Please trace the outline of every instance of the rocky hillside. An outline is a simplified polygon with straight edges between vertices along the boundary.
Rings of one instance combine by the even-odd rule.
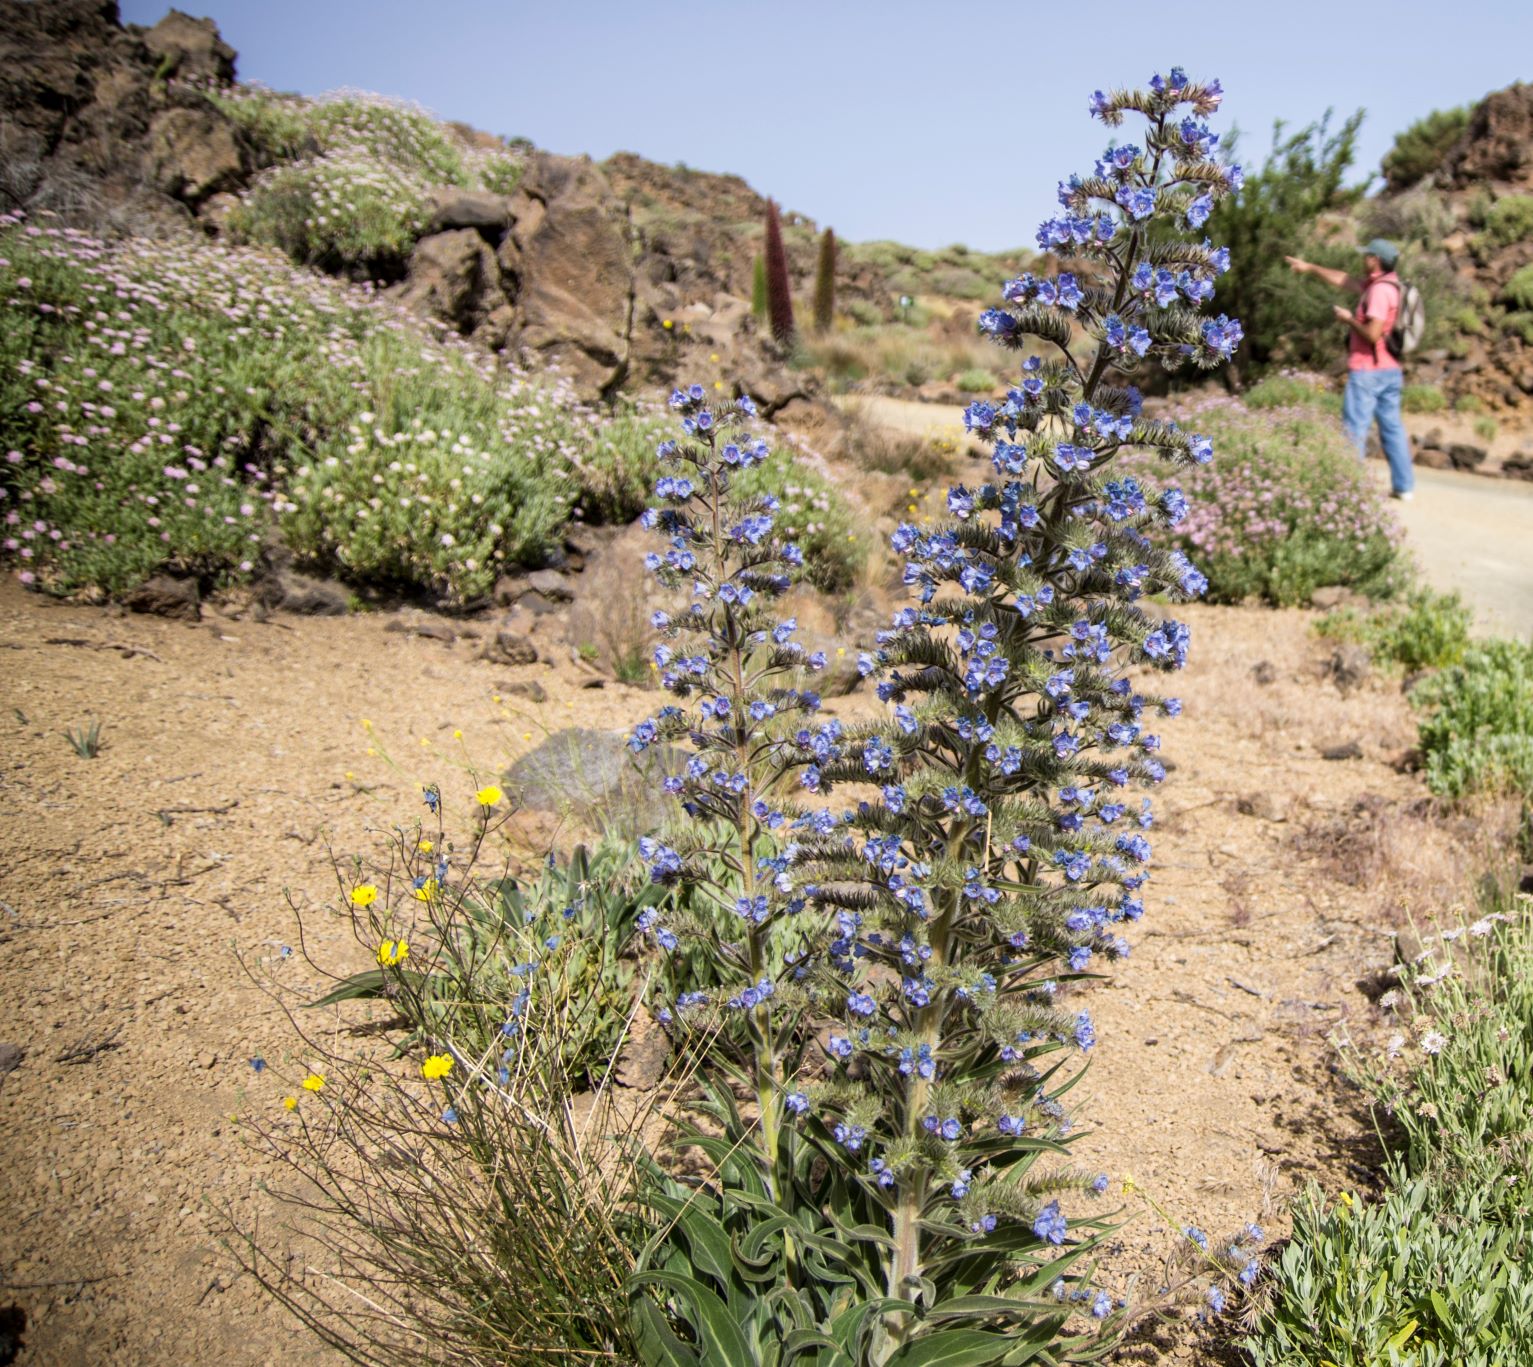
[[[491,350],[509,349],[567,370],[585,397],[662,384],[706,368],[754,394],[769,415],[818,387],[812,371],[791,371],[751,314],[751,284],[767,202],[739,177],[663,167],[624,152],[604,163],[549,154],[377,99],[309,102],[237,85],[234,53],[210,22],[173,11],[151,29],[122,24],[112,0],[0,0],[1,208],[47,214],[97,230],[162,233],[178,227],[285,248],[299,262],[389,288],[405,303]],[[1022,260],[972,257],[961,247],[935,255],[883,243],[843,249],[837,270],[841,304],[866,323],[887,320],[916,283],[978,298]],[[814,272],[816,224],[789,211],[783,223],[794,285],[807,296]]]
[[[1417,383],[1440,386],[1448,400],[1472,411],[1479,406],[1502,412],[1526,407],[1533,398],[1533,84],[1518,83],[1486,97],[1470,111],[1463,131],[1444,149],[1437,167],[1408,187],[1393,186],[1361,208],[1361,227],[1413,245],[1426,270],[1441,275],[1445,310],[1437,346],[1422,355],[1412,377]]]

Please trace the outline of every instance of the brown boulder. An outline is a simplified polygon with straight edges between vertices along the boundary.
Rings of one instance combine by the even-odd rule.
[[[216,193],[236,187],[244,177],[245,165],[231,124],[213,109],[171,108],[156,115],[150,127],[144,158],[146,178],[156,190],[195,206]]]
[[[461,228],[424,237],[416,243],[410,258],[408,279],[399,287],[398,299],[408,307],[449,324],[462,333],[471,333],[485,323],[495,311],[506,304],[495,254],[474,229]]]
[[[221,37],[214,22],[207,18],[196,18],[172,8],[159,22],[141,33],[141,41],[156,60],[156,75],[162,80],[173,76],[180,81],[225,85],[234,81],[236,53]]]
[[[491,238],[497,244],[511,221],[510,205],[507,197],[489,192],[449,187],[433,192],[433,208],[427,231],[429,235],[456,229],[472,229]]]
[[[509,666],[521,666],[536,663],[539,657],[537,649],[526,637],[514,632],[502,629],[496,631],[495,635],[483,648],[481,657],[491,663]]]
[[[539,154],[533,157],[513,204],[514,222],[500,250],[500,267],[515,280],[520,329],[516,340],[522,348],[569,372],[580,390],[588,395],[609,393],[627,376],[631,311],[634,281],[626,212],[602,174],[590,161]]]
[[[1468,128],[1445,158],[1445,177],[1451,185],[1459,188],[1486,181],[1507,182],[1533,182],[1533,84],[1518,82],[1488,96],[1473,110]]]
[[[178,620],[199,621],[201,616],[199,590],[195,580],[175,578],[164,574],[153,576],[124,595],[123,602],[133,612],[155,615]]]

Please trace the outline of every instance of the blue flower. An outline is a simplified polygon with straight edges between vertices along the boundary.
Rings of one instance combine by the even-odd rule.
[[[1036,1216],[1032,1224],[1032,1229],[1036,1237],[1050,1245],[1058,1245],[1064,1242],[1067,1232],[1067,1220],[1062,1214],[1057,1200],[1053,1200],[1043,1207]]]
[[[1003,310],[992,308],[981,313],[978,324],[980,330],[986,334],[998,337],[1007,337],[1015,333],[1018,325],[1016,321],[1010,314]]]

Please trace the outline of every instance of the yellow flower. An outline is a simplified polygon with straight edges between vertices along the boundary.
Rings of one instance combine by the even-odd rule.
[[[364,730],[371,730],[373,724],[371,720],[365,718],[362,719],[360,724]]]
[[[530,741],[532,738],[532,732],[525,732],[521,734],[524,741]]]
[[[718,353],[715,352],[710,354],[710,362],[716,363],[721,359]]]
[[[476,791],[476,799],[480,805],[487,808],[492,807],[499,803],[504,795],[502,790],[498,785],[490,784]]]
[[[1350,1209],[1354,1204],[1354,1200],[1350,1193],[1344,1191],[1338,1193],[1338,1199]]]
[[[408,957],[409,950],[407,942],[403,940],[384,940],[377,951],[377,961],[382,966],[395,966]]]
[[[303,1080],[302,1085],[303,1089],[312,1092],[317,1092],[323,1089],[325,1081],[322,1075],[310,1072]]]
[[[354,778],[354,772],[349,770],[344,773],[344,778],[349,781]]]
[[[846,653],[845,647],[837,647],[836,653],[838,657],[844,657]]]
[[[918,512],[918,507],[916,503],[907,504],[907,511],[913,513]]]
[[[442,1078],[450,1073],[454,1065],[454,1059],[449,1055],[431,1055],[422,1064],[422,1074],[426,1079],[431,1080]]]
[[[428,839],[421,839],[418,844],[418,849],[424,853],[431,853],[434,847],[432,841]]]
[[[720,381],[714,381],[713,387],[717,390],[722,390],[724,384]]]
[[[909,496],[912,498],[918,497],[919,493],[919,489],[912,488],[909,492]]]
[[[663,329],[670,330],[672,329],[674,325],[672,319],[665,319],[662,323]]]
[[[1136,1185],[1132,1176],[1126,1176],[1122,1179],[1121,1188],[1123,1194],[1132,1194],[1136,1189]]]
[[[365,908],[371,905],[377,900],[378,890],[376,886],[371,884],[363,884],[355,887],[351,890],[349,897],[352,905],[359,908]]]
[[[463,733],[461,729],[455,729],[453,733],[453,739],[461,741],[463,738]]]
[[[436,877],[429,877],[418,887],[414,889],[414,895],[417,900],[427,902],[437,895],[439,887]]]
[[[284,1108],[290,1111],[295,1110],[298,1104],[298,1099],[291,1095],[284,1098],[283,1103]]]

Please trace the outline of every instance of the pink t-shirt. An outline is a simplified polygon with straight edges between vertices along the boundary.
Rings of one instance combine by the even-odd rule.
[[[1399,311],[1401,292],[1398,276],[1391,271],[1371,277],[1362,292],[1354,317],[1359,322],[1383,318],[1384,325],[1378,341],[1371,345],[1354,330],[1349,329],[1348,350],[1348,370],[1365,370],[1400,369],[1400,363],[1388,350],[1386,343]]]

